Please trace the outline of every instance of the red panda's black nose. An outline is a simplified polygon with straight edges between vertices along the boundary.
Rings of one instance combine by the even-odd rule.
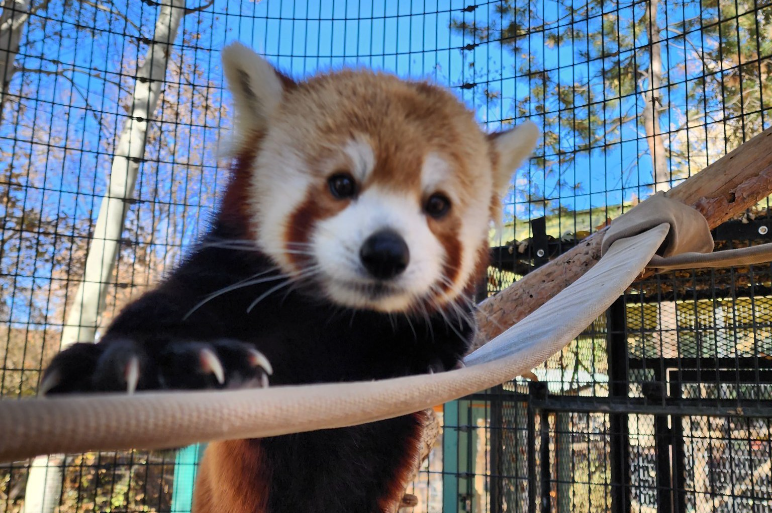
[[[363,244],[360,250],[360,258],[363,265],[372,276],[379,279],[390,279],[395,277],[405,270],[409,262],[409,249],[403,238],[395,232],[390,230],[382,230],[371,235]]]

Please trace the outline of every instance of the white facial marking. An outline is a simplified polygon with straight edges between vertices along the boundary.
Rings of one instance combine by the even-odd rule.
[[[312,238],[313,250],[321,270],[326,293],[337,303],[351,307],[368,308],[384,311],[406,310],[417,299],[427,295],[440,275],[445,254],[444,249],[429,228],[425,217],[415,199],[386,192],[373,187],[368,189],[347,208],[335,216],[318,223]],[[379,281],[370,276],[360,261],[360,248],[367,238],[384,229],[391,229],[401,235],[407,244],[410,252],[409,264],[403,273],[384,284],[389,291],[376,297],[369,297],[363,290],[369,286],[379,285]]]
[[[375,158],[373,150],[370,144],[359,136],[344,146],[343,150],[350,160],[350,164],[353,166],[351,170],[353,176],[361,183],[365,181],[372,172],[375,165]]]
[[[254,210],[258,218],[259,234],[258,242],[261,249],[281,265],[285,272],[295,272],[285,245],[285,234],[292,215],[307,197],[309,188],[313,182],[313,173],[322,174],[318,179],[324,179],[342,166],[351,172],[359,182],[364,181],[372,171],[375,164],[374,152],[369,143],[362,137],[357,137],[344,146],[340,157],[320,164],[323,169],[311,170],[294,147],[291,135],[278,130],[269,132],[263,144],[264,149],[257,158],[252,198],[255,198]],[[310,248],[292,247],[290,251],[310,251]]]
[[[285,234],[292,215],[304,201],[313,178],[302,157],[293,150],[293,146],[281,140],[281,134],[269,134],[264,142],[266,150],[261,152],[255,164],[255,170],[251,196],[254,202],[252,209],[256,218],[258,229],[258,244],[262,251],[271,257],[287,272],[293,271],[293,267],[285,246]],[[280,151],[271,151],[277,147]]]
[[[452,170],[448,162],[436,153],[431,153],[425,158],[421,172],[421,183],[423,192],[429,194],[440,191],[453,196],[453,189],[450,183],[452,176]],[[449,198],[452,200],[456,198]]]
[[[458,191],[459,187],[454,179],[452,167],[445,158],[436,153],[429,153],[424,161],[421,178],[422,186],[425,195],[441,192],[447,195],[451,203],[451,208],[456,210],[461,221],[458,237],[461,244],[461,258],[459,276],[447,296],[452,297],[462,292],[469,276],[473,272],[477,256],[474,251],[483,243],[483,239],[487,236],[487,225],[489,220],[488,205],[491,183],[482,181],[476,184],[472,191]],[[461,194],[466,196],[469,207],[465,208],[460,199]]]

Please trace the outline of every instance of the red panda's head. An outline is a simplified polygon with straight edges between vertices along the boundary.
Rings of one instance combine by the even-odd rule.
[[[270,64],[241,44],[232,44],[223,51],[223,67],[236,105],[235,152],[250,156],[243,177],[232,186],[243,188],[244,218],[260,249],[290,276],[309,277],[331,301],[342,306],[388,312],[406,312],[440,308],[474,286],[486,259],[489,223],[500,216],[501,202],[513,172],[533,150],[539,131],[530,121],[506,132],[486,136],[475,122],[473,114],[450,92],[427,83],[404,81],[390,75],[363,71],[344,71],[322,74],[297,84],[277,73]]]

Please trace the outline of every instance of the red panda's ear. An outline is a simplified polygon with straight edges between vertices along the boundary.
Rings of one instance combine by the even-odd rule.
[[[502,201],[506,195],[511,178],[516,169],[528,158],[536,146],[540,133],[538,128],[532,121],[527,121],[512,129],[502,132],[489,134],[488,138],[493,156],[493,179],[494,191],[490,207],[490,217],[501,228]]]
[[[284,90],[292,80],[276,72],[272,65],[249,48],[239,43],[232,43],[224,48],[222,52],[223,70],[235,103],[236,125],[235,129],[237,138],[241,139],[250,134],[262,132],[267,128],[268,120],[281,101]]]
[[[494,155],[494,189],[497,194],[502,195],[506,193],[511,177],[517,168],[529,157],[536,146],[540,135],[540,131],[536,124],[530,121],[526,121],[512,129],[497,133],[489,134],[489,139]]]

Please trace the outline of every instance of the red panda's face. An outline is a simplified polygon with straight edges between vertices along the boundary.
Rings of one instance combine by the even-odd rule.
[[[340,306],[388,312],[426,312],[442,307],[475,285],[484,269],[489,223],[498,214],[501,195],[514,168],[531,152],[538,131],[526,124],[518,137],[485,137],[471,114],[452,94],[431,85],[403,81],[391,76],[349,71],[322,75],[296,85],[278,77],[267,63],[241,45],[232,45],[224,53],[225,70],[237,104],[237,151],[256,151],[249,170],[247,220],[259,247],[289,276],[314,283],[327,299]],[[504,142],[510,151],[500,151]]]

